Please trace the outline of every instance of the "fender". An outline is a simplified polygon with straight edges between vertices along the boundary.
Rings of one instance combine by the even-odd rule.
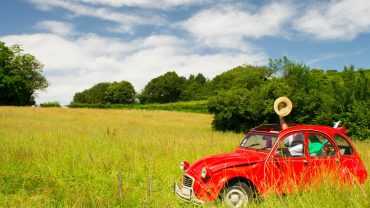
[[[225,169],[221,172],[219,172],[220,176],[219,182],[217,184],[217,192],[219,196],[220,192],[225,185],[225,184],[231,180],[236,179],[249,183],[253,183],[252,184],[259,192],[259,187],[255,185],[257,184],[256,181],[262,180],[257,177],[253,177],[259,174],[254,175],[250,174],[246,174],[246,173],[250,173],[254,171],[245,171],[245,166],[251,166],[257,163],[258,162],[253,162],[255,163],[248,163],[244,165],[240,165],[236,167],[229,167],[229,168],[225,170]]]

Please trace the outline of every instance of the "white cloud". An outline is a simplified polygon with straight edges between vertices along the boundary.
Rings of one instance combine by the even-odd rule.
[[[344,52],[328,53],[321,54],[316,58],[310,59],[305,62],[306,64],[311,65],[316,65],[323,61],[325,61],[333,59],[339,59],[348,58],[352,56],[357,56],[361,55],[365,53],[369,50],[369,48],[365,48],[365,49],[358,50],[356,51],[348,52],[342,53]],[[321,66],[317,66],[315,67],[322,68]]]
[[[329,1],[325,1],[312,5],[304,12],[303,16],[294,21],[294,26],[296,30],[319,39],[343,39],[350,40],[355,38],[360,33],[370,32],[370,1],[366,0],[333,0]]]
[[[43,21],[37,23],[36,26],[38,28],[49,31],[55,34],[61,35],[62,36],[67,36],[72,34],[74,29],[74,25],[69,23],[58,21]]]
[[[57,100],[64,104],[68,104],[72,100],[74,93],[90,87],[99,82],[127,80],[132,83],[137,91],[143,89],[146,83],[153,78],[171,70],[183,76],[187,76],[191,74],[201,73],[210,78],[222,72],[244,63],[257,64],[265,64],[267,60],[266,56],[263,52],[255,53],[235,53],[227,52],[204,55],[200,54],[193,50],[191,46],[193,43],[174,36],[158,35],[150,36],[146,38],[138,39],[128,42],[123,42],[117,39],[101,37],[93,34],[84,34],[79,37],[68,38],[53,34],[32,34],[28,35],[15,35],[0,37],[0,39],[8,44],[20,44],[25,50],[25,52],[35,55],[37,59],[45,65],[44,72],[47,79],[51,84],[46,93],[40,92],[37,101],[38,103]]]
[[[157,1],[149,0],[78,0],[81,2],[93,4],[109,6],[114,7],[135,7],[144,8],[165,9],[170,9],[175,7],[197,5],[202,4],[206,2],[210,2],[210,0],[155,0]]]
[[[62,8],[69,11],[74,15],[81,16],[85,16],[92,17],[113,22],[119,25],[112,30],[116,32],[128,33],[132,33],[135,27],[141,25],[160,25],[166,22],[162,17],[156,15],[132,14],[127,14],[122,12],[118,12],[106,7],[95,7],[74,1],[64,0],[55,0],[51,1],[47,0],[28,0],[39,8],[45,10],[51,10],[54,8]]]
[[[285,32],[283,27],[294,14],[294,9],[293,5],[286,3],[272,3],[262,7],[258,12],[251,12],[238,5],[219,5],[213,8],[201,11],[196,14],[181,24],[183,28],[195,36],[201,42],[213,47],[248,49],[249,47],[243,39],[246,38],[260,38],[268,36],[272,36],[283,35]]]

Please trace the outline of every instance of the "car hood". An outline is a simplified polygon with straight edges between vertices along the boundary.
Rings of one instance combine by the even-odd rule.
[[[236,152],[232,153],[220,154],[207,157],[197,161],[190,166],[186,171],[186,173],[199,173],[203,167],[207,167],[213,173],[226,168],[240,166],[250,165],[261,162],[266,158],[267,154],[263,152],[258,152],[254,150],[249,150],[251,151],[246,150],[245,152],[240,153]]]

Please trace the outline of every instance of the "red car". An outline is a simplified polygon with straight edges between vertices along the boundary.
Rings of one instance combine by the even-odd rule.
[[[235,152],[211,156],[199,160],[193,164],[183,161],[179,166],[184,171],[180,183],[175,183],[175,194],[181,199],[196,203],[213,202],[220,198],[229,207],[242,207],[246,205],[257,196],[265,196],[269,193],[278,193],[283,194],[291,192],[301,185],[309,184],[320,179],[330,178],[334,176],[342,182],[356,181],[363,185],[368,175],[363,162],[352,143],[346,134],[344,128],[335,128],[327,126],[311,125],[295,125],[283,131],[277,123],[254,128],[245,137]]]

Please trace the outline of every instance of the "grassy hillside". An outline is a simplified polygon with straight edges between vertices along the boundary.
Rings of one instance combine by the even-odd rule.
[[[0,107],[0,207],[48,207],[52,206],[65,207],[180,207],[187,206],[173,195],[173,182],[179,179],[182,172],[177,165],[182,159],[192,162],[207,155],[233,151],[242,139],[243,134],[223,133],[211,131],[212,115],[162,111],[84,109],[33,108]],[[301,194],[291,195],[281,198],[269,197],[254,207],[369,207],[370,180],[363,186],[343,189],[339,187],[330,187]],[[370,143],[357,143],[358,148],[363,157],[368,169],[370,166]]]

